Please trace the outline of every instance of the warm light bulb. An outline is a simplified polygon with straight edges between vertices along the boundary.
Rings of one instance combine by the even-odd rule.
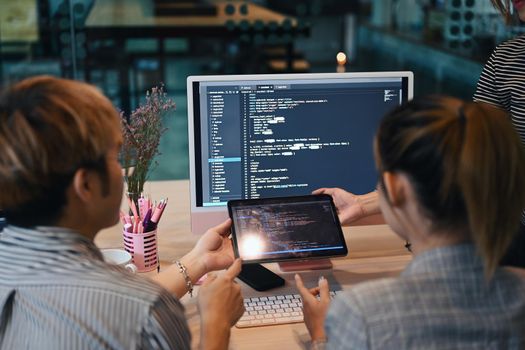
[[[336,56],[337,63],[340,65],[342,65],[346,64],[347,58],[346,54],[342,52],[338,52]]]

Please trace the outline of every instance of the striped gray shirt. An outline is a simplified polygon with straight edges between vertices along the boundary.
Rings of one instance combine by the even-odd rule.
[[[492,54],[486,64],[479,79],[476,91],[473,100],[485,102],[502,107],[508,111],[511,115],[513,124],[518,132],[523,143],[525,143],[525,34],[514,39],[504,42],[497,47]]]
[[[98,248],[88,239],[72,231],[60,228],[40,227],[36,231],[8,226],[0,235],[0,349],[190,349],[190,334],[185,318],[183,307],[178,300],[158,285],[142,277],[134,275],[119,267],[106,264]]]
[[[359,284],[347,292],[336,297],[330,307],[325,325],[328,339],[327,347],[333,349],[525,349],[525,279],[499,267],[490,282],[485,279],[482,261],[470,243],[433,249],[420,254],[411,261],[399,278],[388,278]]]

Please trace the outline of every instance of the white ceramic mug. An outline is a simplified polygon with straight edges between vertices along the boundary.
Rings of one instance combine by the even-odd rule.
[[[123,267],[129,271],[133,273],[137,273],[138,269],[132,262],[132,258],[131,254],[124,250],[120,249],[102,249],[101,252],[103,255],[105,262]]]

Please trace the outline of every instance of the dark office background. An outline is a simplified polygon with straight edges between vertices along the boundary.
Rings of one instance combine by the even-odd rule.
[[[415,73],[415,94],[444,93],[467,99],[471,98],[484,62],[496,44],[524,32],[520,25],[506,26],[487,0],[298,0],[220,1],[220,8],[203,1],[149,0],[0,0],[0,86],[6,86],[29,76],[46,74],[87,81],[100,87],[118,108],[129,114],[144,98],[146,90],[162,83],[177,105],[176,111],[164,118],[169,131],[162,137],[159,165],[152,174],[152,179],[182,179],[188,177],[188,150],[186,92],[186,76],[199,74],[230,74],[336,72],[336,54],[343,51],[347,57],[345,71],[410,70]],[[200,18],[219,18],[219,27],[209,26],[207,20],[180,27],[169,25],[196,15]],[[128,19],[127,11],[137,15],[137,21],[147,21],[147,27],[138,24],[119,31],[118,23]]]

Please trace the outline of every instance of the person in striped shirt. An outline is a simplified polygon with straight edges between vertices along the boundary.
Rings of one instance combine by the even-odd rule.
[[[0,349],[190,349],[191,339],[182,304],[178,301],[204,273],[229,267],[225,273],[208,278],[199,291],[198,304],[201,321],[201,349],[227,349],[231,328],[245,311],[240,288],[234,281],[241,268],[240,259],[234,262],[229,235],[230,222],[226,222],[206,232],[191,251],[176,264],[160,273],[155,281],[128,272],[122,268],[105,263],[93,240],[97,232],[118,222],[123,186],[121,169],[118,159],[122,139],[119,115],[109,100],[94,87],[81,82],[44,76],[27,79],[6,90],[0,97],[0,207],[4,209],[7,225],[0,237]]]
[[[525,42],[525,35],[521,35],[499,45],[492,53],[484,67],[478,82],[476,91],[474,95],[474,100],[489,103],[504,109],[509,112],[513,124],[521,139],[523,145],[525,146]],[[525,210],[522,217],[518,234],[503,259],[501,264],[525,267]],[[525,0],[512,0],[513,6],[509,0],[491,0],[494,6],[501,12],[507,23],[517,20],[511,13],[512,5],[520,21],[525,21]]]

